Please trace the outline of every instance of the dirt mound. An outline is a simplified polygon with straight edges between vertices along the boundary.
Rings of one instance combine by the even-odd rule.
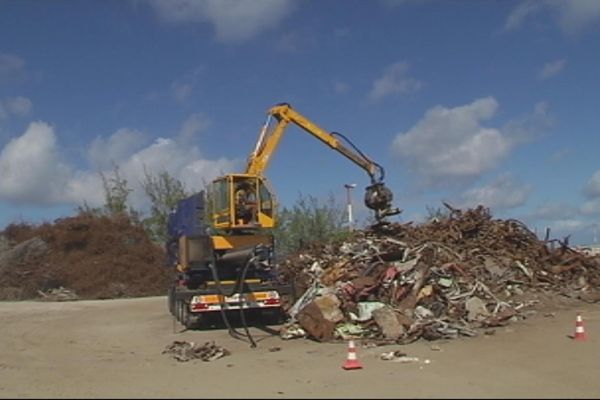
[[[100,216],[82,214],[77,216],[59,219],[53,222],[39,225],[22,224],[10,224],[0,235],[4,244],[0,249],[0,300],[16,300],[38,298],[39,293],[62,287],[72,290],[82,299],[94,299],[162,295],[166,293],[168,282],[168,270],[164,264],[165,255],[161,246],[151,242],[142,227],[132,222],[128,215]]]

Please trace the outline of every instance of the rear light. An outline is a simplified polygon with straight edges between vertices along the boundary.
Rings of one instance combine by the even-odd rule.
[[[206,310],[209,308],[208,304],[200,303],[195,303],[197,304],[192,304],[191,307],[192,311],[195,311]]]
[[[265,305],[276,305],[280,304],[280,299],[278,298],[269,298],[271,299],[266,299],[264,302]]]

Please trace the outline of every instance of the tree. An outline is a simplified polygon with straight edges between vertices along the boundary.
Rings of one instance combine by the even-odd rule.
[[[99,173],[102,179],[105,196],[104,212],[107,214],[112,215],[120,213],[126,213],[132,210],[127,204],[128,197],[132,190],[128,187],[127,180],[121,177],[118,165],[113,163],[113,177],[107,177],[101,170]]]
[[[132,207],[128,205],[128,200],[129,194],[133,191],[129,187],[126,179],[121,176],[118,165],[113,162],[113,172],[112,176],[108,176],[102,171],[98,172],[102,180],[105,202],[101,207],[91,207],[85,199],[83,204],[77,207],[78,214],[87,214],[95,216],[114,216],[120,214],[125,214],[135,223],[139,223],[140,219],[140,213]]]
[[[348,234],[348,230],[345,226],[345,217],[343,205],[337,203],[331,194],[326,202],[319,201],[316,197],[310,196],[304,197],[301,193],[299,198],[291,208],[284,207],[280,212],[278,218],[279,223],[274,232],[277,243],[277,250],[279,255],[285,256],[312,243],[329,243]]]
[[[169,214],[179,201],[191,195],[186,189],[184,184],[178,179],[174,177],[164,170],[156,174],[152,174],[144,167],[144,179],[142,186],[151,203],[150,212],[150,216],[143,220],[143,224],[152,239],[159,242],[164,242],[167,238],[167,224]]]

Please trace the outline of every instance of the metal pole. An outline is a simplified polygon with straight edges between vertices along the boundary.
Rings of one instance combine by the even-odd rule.
[[[352,206],[351,193],[351,189],[355,188],[357,184],[345,184],[344,187],[346,188],[347,194],[347,209],[348,223],[348,227],[349,231],[353,231],[353,223]]]

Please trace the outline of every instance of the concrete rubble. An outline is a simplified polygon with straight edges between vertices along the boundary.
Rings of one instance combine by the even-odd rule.
[[[281,331],[284,339],[307,336],[320,341],[355,338],[369,339],[383,343],[405,344],[422,338],[427,340],[450,339],[477,334],[530,316],[540,301],[538,295],[561,296],[591,302],[600,301],[600,256],[591,256],[570,247],[567,240],[541,240],[520,221],[493,219],[488,209],[481,206],[463,211],[445,204],[449,211],[447,217],[420,225],[391,223],[355,232],[348,239],[329,245],[317,245],[300,252],[283,263],[281,269],[303,295],[288,311],[290,318]]]

